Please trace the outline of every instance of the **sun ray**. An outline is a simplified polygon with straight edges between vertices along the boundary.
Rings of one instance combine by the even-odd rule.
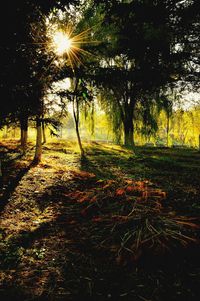
[[[80,59],[76,53],[75,53],[72,49],[71,54],[74,59],[75,62],[77,60],[81,65],[82,63]]]
[[[83,56],[87,56],[92,55],[90,52],[82,48],[83,43],[85,45],[98,43],[98,41],[92,41],[89,39],[92,28],[89,28],[77,34],[73,33],[75,32],[74,27],[70,24],[69,24],[64,27],[59,28],[58,26],[53,26],[49,35],[50,39],[50,44],[49,42],[50,50],[53,51],[58,56],[58,60],[60,58],[67,58],[68,62],[73,70],[74,70],[75,66],[83,64],[82,59],[83,61]]]
[[[77,27],[71,23],[65,24],[65,25],[54,22],[49,19],[46,23],[46,35],[37,32],[37,27],[33,26],[32,31],[32,35],[34,39],[33,43],[31,43],[30,47],[39,47],[38,49],[42,52],[49,54],[51,58],[47,64],[45,70],[45,74],[50,67],[54,64],[58,69],[62,69],[64,65],[71,67],[72,71],[75,72],[76,67],[82,65],[84,66],[84,57],[91,56],[96,56],[84,48],[92,44],[97,44],[100,42],[92,40],[92,30],[96,25],[86,29],[81,32],[77,30]]]

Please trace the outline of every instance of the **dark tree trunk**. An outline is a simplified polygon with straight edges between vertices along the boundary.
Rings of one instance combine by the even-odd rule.
[[[81,156],[84,157],[85,154],[84,151],[81,140],[79,129],[79,109],[78,100],[76,99],[74,99],[73,104],[73,111],[75,126],[77,138],[79,146],[81,152]],[[75,102],[76,104],[76,109],[75,106]]]
[[[117,99],[118,106],[120,110],[121,117],[122,123],[123,121],[124,139],[124,145],[129,148],[133,148],[135,144],[134,143],[134,126],[133,119],[136,102],[134,98],[127,97],[127,95],[129,95],[128,91],[128,87],[127,90],[123,97],[121,101],[120,101]]]
[[[124,124],[124,145],[128,147],[133,147],[134,145],[133,130],[133,121],[132,124],[127,122],[125,123]]]
[[[79,146],[81,152],[81,156],[84,157],[85,157],[85,155],[81,140],[79,129],[79,100],[77,95],[78,86],[78,82],[79,82],[78,78],[75,78],[74,81],[75,86],[74,89],[73,103],[73,113],[75,125],[76,133]]]
[[[42,123],[42,132],[43,142],[41,143],[45,144],[46,142],[46,138],[45,125],[43,120]]]
[[[84,148],[83,150],[81,139],[79,130],[79,126],[77,122],[76,123],[76,131],[79,147],[81,152],[81,156],[84,156]]]
[[[33,162],[34,164],[38,164],[41,160],[42,150],[42,123],[40,117],[37,117],[36,122],[37,135],[36,138],[36,145],[35,154]]]
[[[167,114],[167,147],[169,147],[169,124],[170,118],[169,114]]]
[[[20,120],[21,136],[20,142],[22,150],[25,151],[27,147],[28,131],[28,117],[22,117]]]
[[[126,147],[130,147],[133,148],[134,146],[134,131],[133,118],[133,114],[134,106],[130,105],[125,108],[124,121],[123,119],[124,133],[124,144]]]

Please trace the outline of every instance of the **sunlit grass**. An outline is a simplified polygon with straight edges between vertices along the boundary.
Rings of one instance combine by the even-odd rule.
[[[33,297],[50,294],[52,281],[57,290],[65,277],[74,285],[70,292],[76,293],[80,285],[87,291],[88,285],[82,277],[88,278],[98,284],[107,276],[110,280],[109,286],[114,281],[120,287],[119,275],[115,276],[116,269],[120,273],[126,273],[132,284],[122,288],[125,290],[132,289],[143,292],[149,290],[152,296],[154,290],[163,285],[168,281],[162,269],[157,270],[157,266],[149,277],[148,266],[156,264],[159,257],[162,261],[162,267],[173,269],[174,281],[179,281],[183,270],[191,264],[184,261],[184,267],[178,269],[175,265],[179,257],[173,252],[180,252],[180,256],[194,245],[198,236],[198,228],[195,217],[199,209],[191,205],[191,195],[195,197],[194,204],[198,205],[198,195],[194,193],[198,185],[198,165],[188,173],[187,165],[181,174],[175,173],[169,164],[170,159],[180,161],[186,158],[190,162],[198,162],[198,157],[192,157],[190,151],[164,150],[163,153],[155,149],[138,148],[140,155],[134,157],[129,150],[117,145],[84,141],[87,158],[82,162],[76,141],[48,137],[48,142],[43,145],[42,163],[34,167],[22,178],[2,215],[2,226],[0,234],[2,267],[1,277],[6,285],[12,280],[13,286],[19,285]],[[13,171],[16,175],[24,165],[31,162],[32,155],[20,165],[18,161]],[[14,144],[18,145],[18,139],[14,141],[3,140],[4,147],[9,146],[11,152]],[[188,178],[191,178],[193,190],[187,196]],[[168,191],[173,186],[174,197],[169,204]],[[198,267],[193,266],[188,270],[197,276]],[[144,268],[140,270],[140,263],[145,260],[145,256],[149,256]],[[182,204],[189,204],[187,212],[182,214]],[[173,208],[176,201],[175,189],[178,193],[178,207]],[[33,154],[34,150],[28,148],[27,152]],[[165,163],[166,169],[162,168],[160,162]],[[149,285],[150,276],[154,279]],[[53,273],[57,276],[52,280]],[[63,271],[69,274],[63,276]],[[10,173],[7,169],[8,175],[8,182]],[[167,266],[165,260],[168,255]],[[30,139],[33,146],[34,140]],[[153,164],[151,168],[146,166]]]

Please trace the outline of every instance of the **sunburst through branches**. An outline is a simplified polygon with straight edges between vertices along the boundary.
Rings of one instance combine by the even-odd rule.
[[[55,50],[58,56],[63,55],[65,52],[68,53],[70,52],[70,48],[72,47],[72,43],[70,37],[69,39],[68,35],[60,31],[59,31],[55,33],[53,37],[53,42],[55,46]]]
[[[65,27],[67,28],[60,28],[57,26],[53,26],[49,32],[49,41],[48,46],[49,50],[51,50],[59,60],[59,62],[68,63],[74,71],[75,66],[80,65],[78,64],[83,64],[82,59],[83,55],[91,55],[91,53],[83,49],[81,45],[86,44],[92,43],[89,40],[89,33],[91,30],[90,28],[78,34],[74,34],[74,28],[69,25]]]

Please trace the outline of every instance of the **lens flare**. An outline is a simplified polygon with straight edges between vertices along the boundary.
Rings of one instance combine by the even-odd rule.
[[[55,33],[53,37],[53,42],[55,47],[55,51],[58,56],[62,56],[64,53],[68,53],[69,52],[72,45],[72,42],[68,35],[61,31],[59,31]]]
[[[83,64],[81,60],[83,55],[90,55],[92,54],[82,48],[83,43],[84,44],[88,44],[90,43],[89,38],[89,33],[92,29],[88,29],[80,33],[76,34],[74,33],[74,29],[72,26],[68,25],[65,29],[61,29],[54,27],[50,34],[50,43],[49,45],[51,49],[55,54],[58,58],[60,62],[70,63],[69,64],[72,68],[72,69],[79,64]]]

